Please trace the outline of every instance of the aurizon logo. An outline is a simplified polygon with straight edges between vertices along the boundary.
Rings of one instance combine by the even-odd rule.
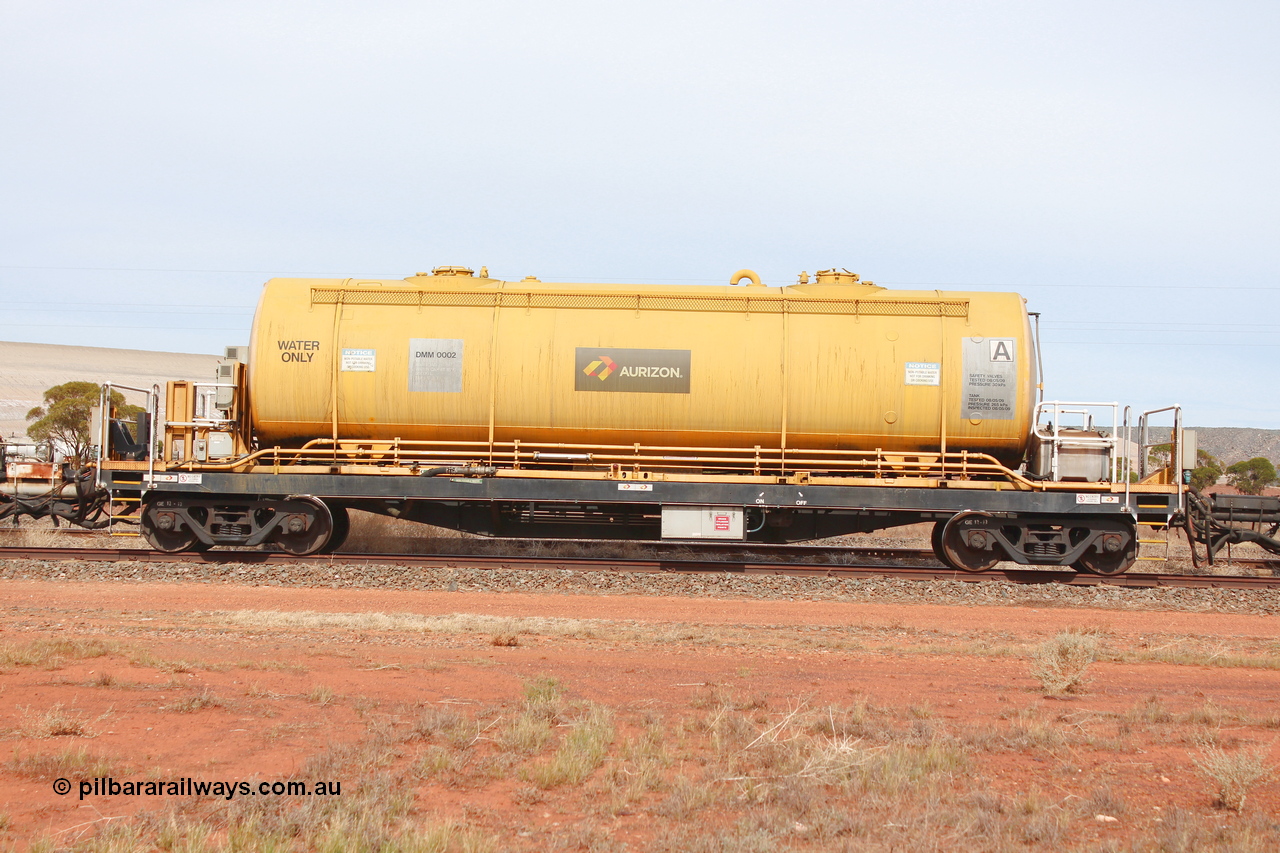
[[[597,359],[592,361],[583,371],[586,376],[595,376],[602,381],[606,379],[617,370],[617,364],[608,355],[599,355]]]

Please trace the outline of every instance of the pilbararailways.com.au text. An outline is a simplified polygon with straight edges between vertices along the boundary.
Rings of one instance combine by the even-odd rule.
[[[118,781],[111,777],[90,778],[78,781],[79,800],[94,796],[178,796],[217,797],[227,800],[240,796],[342,796],[342,785],[341,781],[324,781],[310,782],[294,780],[273,782],[225,781],[210,782],[186,777],[173,780]],[[69,794],[73,786],[67,778],[58,778],[53,783],[54,792],[62,795]]]

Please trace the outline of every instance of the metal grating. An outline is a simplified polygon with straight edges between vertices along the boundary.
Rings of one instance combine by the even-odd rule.
[[[311,288],[311,304],[380,305],[446,307],[482,307],[650,310],[698,311],[736,313],[780,313],[891,316],[968,317],[969,300],[847,299],[763,298],[723,296],[717,297],[631,294],[500,292],[377,290],[330,288]]]
[[[964,317],[968,315],[968,300],[833,300],[827,299],[797,300],[787,299],[787,311],[791,313],[820,314],[848,314],[874,316],[925,316]]]

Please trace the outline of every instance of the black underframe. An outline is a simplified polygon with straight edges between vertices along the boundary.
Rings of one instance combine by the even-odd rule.
[[[656,517],[664,506],[743,507],[756,531],[750,538],[757,541],[800,541],[851,532],[866,532],[913,523],[945,520],[958,513],[976,511],[1029,523],[1077,525],[1115,531],[1117,521],[1130,526],[1136,510],[1139,520],[1167,520],[1177,507],[1176,494],[1134,494],[1135,508],[1124,507],[1121,496],[1101,495],[1095,491],[1024,491],[990,488],[922,488],[883,486],[784,484],[495,477],[417,477],[287,473],[281,474],[202,472],[198,476],[182,475],[183,483],[159,481],[146,493],[150,499],[179,494],[196,501],[254,501],[308,495],[339,505],[496,536],[540,537],[659,538]],[[107,470],[114,489],[140,488],[143,472]],[[1021,554],[1013,547],[1009,556],[1018,562],[1057,564],[1061,558]],[[165,481],[177,475],[161,474]]]
[[[309,495],[350,505],[370,500],[407,500],[558,503],[760,507],[775,509],[886,511],[949,515],[968,510],[1052,515],[1133,516],[1119,495],[1115,503],[1083,503],[1077,495],[1098,496],[1098,491],[1021,491],[1008,488],[927,488],[845,485],[696,483],[655,480],[612,480],[494,477],[433,477],[202,472],[197,482],[158,482],[148,491],[211,495],[266,496]],[[1139,513],[1165,517],[1177,507],[1176,494],[1133,494]],[[146,476],[145,472],[106,470],[114,489],[136,489]]]

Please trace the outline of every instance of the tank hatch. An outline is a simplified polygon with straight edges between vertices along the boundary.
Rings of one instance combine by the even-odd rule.
[[[417,272],[410,278],[427,277],[470,277],[474,275],[474,271],[470,268],[458,266],[442,266],[431,269],[431,272]]]
[[[874,286],[873,282],[861,280],[859,275],[851,272],[846,269],[832,269],[816,271],[815,277],[817,285],[853,285]]]
[[[861,279],[859,275],[848,270],[832,268],[817,271],[811,284],[808,272],[800,273],[797,283],[786,290],[811,296],[848,298],[850,294],[849,288],[857,288],[859,296],[865,294],[869,295],[871,291],[884,291],[883,287],[877,286],[873,281]]]

